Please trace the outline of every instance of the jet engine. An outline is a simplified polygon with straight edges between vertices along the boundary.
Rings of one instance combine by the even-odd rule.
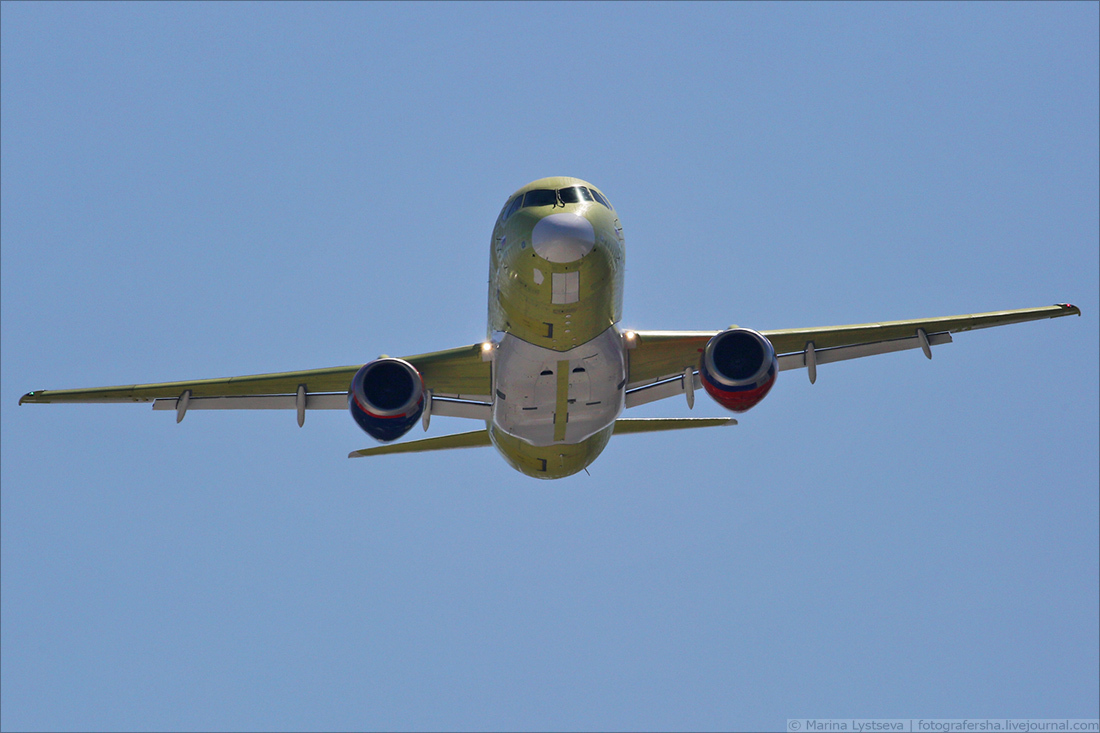
[[[354,376],[348,394],[348,406],[353,417],[362,429],[377,440],[384,442],[393,441],[408,432],[420,417],[424,410],[426,396],[421,375],[412,365],[401,359],[384,357],[365,364]]]
[[[709,341],[704,349],[700,371],[702,386],[721,406],[735,412],[744,412],[759,403],[766,395],[774,383],[778,369],[775,351],[769,340],[758,332],[743,328],[731,328],[716,335]]]

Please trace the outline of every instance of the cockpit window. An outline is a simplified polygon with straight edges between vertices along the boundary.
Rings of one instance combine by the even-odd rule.
[[[559,189],[558,194],[562,203],[567,204],[579,203],[581,201],[594,201],[587,188],[579,186],[566,188]]]
[[[514,198],[508,206],[503,218],[506,219],[512,215],[515,211],[519,209],[523,200],[523,196],[519,195]]]
[[[613,208],[608,201],[604,196],[594,189],[590,191],[597,201],[609,209]]]
[[[524,197],[523,207],[542,206],[552,206],[557,204],[557,192],[553,190],[543,189],[535,189],[527,192]]]

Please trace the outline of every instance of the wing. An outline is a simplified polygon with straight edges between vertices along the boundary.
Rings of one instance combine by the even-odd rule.
[[[178,421],[188,409],[298,409],[300,425],[304,420],[304,409],[347,409],[347,395],[351,379],[362,365],[339,367],[224,378],[80,389],[31,391],[22,397],[18,403],[83,403],[154,402],[154,409],[175,409]],[[423,376],[425,387],[436,396],[468,400],[488,401],[491,390],[490,364],[482,360],[480,343],[454,349],[405,357]]]
[[[760,331],[775,347],[779,371],[807,367],[812,382],[816,377],[816,367],[821,364],[902,350],[920,348],[931,359],[931,346],[951,342],[953,333],[1042,319],[1081,314],[1080,310],[1068,303],[1051,306],[936,318],[827,327]],[[630,407],[684,392],[683,381],[689,370],[697,370],[704,347],[717,332],[632,331],[627,333],[629,361],[626,406]]]

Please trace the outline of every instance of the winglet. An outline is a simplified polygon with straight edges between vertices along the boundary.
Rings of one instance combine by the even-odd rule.
[[[1067,311],[1066,315],[1073,314],[1080,316],[1081,312],[1079,308],[1069,303],[1058,303],[1057,306],[1061,307]]]

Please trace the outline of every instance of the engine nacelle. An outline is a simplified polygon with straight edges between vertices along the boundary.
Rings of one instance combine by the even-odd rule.
[[[702,387],[722,406],[734,412],[744,412],[759,403],[766,395],[775,382],[778,366],[774,348],[768,339],[756,331],[743,328],[732,328],[717,334],[708,342],[704,350],[700,372]]]
[[[364,365],[354,376],[348,394],[348,403],[351,414],[362,429],[377,440],[386,442],[395,440],[409,431],[423,413],[426,398],[422,377],[414,367],[404,360],[386,357],[375,360]]]

